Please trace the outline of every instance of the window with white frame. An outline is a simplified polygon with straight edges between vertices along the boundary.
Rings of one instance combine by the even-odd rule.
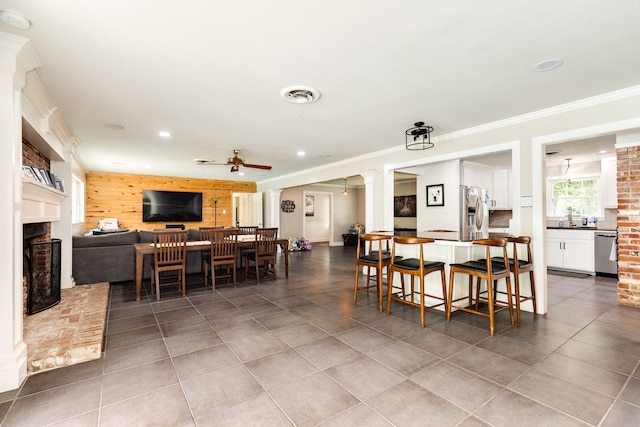
[[[77,175],[72,175],[72,223],[84,223],[84,185],[83,181],[76,176]]]
[[[601,215],[599,177],[582,177],[568,180],[564,179],[548,179],[547,215],[553,217],[567,217],[570,207],[572,210],[572,215],[579,217],[585,216],[592,217]]]

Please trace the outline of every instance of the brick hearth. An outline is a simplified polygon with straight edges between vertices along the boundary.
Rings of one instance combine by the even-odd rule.
[[[28,374],[44,371],[90,360],[100,358],[102,350],[103,335],[109,295],[109,283],[100,283],[89,285],[78,286],[68,289],[62,289],[61,302],[51,309],[26,317],[24,321],[24,340],[28,348]]]

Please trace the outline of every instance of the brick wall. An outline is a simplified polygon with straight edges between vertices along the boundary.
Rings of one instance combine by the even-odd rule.
[[[50,162],[48,158],[27,141],[23,139],[22,144],[22,162],[27,165],[42,168],[48,171],[50,170]]]
[[[618,300],[621,304],[640,308],[640,147],[629,147],[617,150],[617,181],[618,205]]]

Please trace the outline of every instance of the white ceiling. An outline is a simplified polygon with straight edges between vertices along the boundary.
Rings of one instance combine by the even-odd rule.
[[[41,0],[0,0],[0,9],[18,11],[31,21],[31,29],[17,30],[0,21],[0,30],[30,38],[43,64],[37,72],[72,132],[81,142],[76,152],[87,170],[258,181],[404,144],[404,131],[420,119],[433,126],[437,135],[640,84],[640,2],[636,0],[548,0],[526,1],[500,0],[460,0],[453,2],[430,0],[382,1],[364,0],[308,2],[303,0],[237,1],[189,0],[111,0],[107,1]],[[195,157],[225,162],[236,147],[247,163],[273,165],[272,171],[242,168],[247,174],[242,177],[225,166],[195,166]],[[280,98],[280,91],[290,85],[309,85],[321,91],[320,101],[302,106],[289,103]],[[545,73],[533,71],[534,64],[550,58],[562,58],[562,67]],[[156,135],[160,129],[170,130],[173,137],[164,140]],[[124,130],[107,129],[105,122],[122,125]],[[297,157],[298,150],[306,151],[306,157]]]

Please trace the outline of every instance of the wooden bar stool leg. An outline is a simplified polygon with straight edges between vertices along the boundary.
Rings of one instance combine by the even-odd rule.
[[[358,285],[359,271],[359,267],[356,263],[355,273],[354,292],[354,296],[353,298],[355,304],[357,301]]]
[[[448,302],[446,305],[446,320],[450,322],[451,312],[451,308],[453,300],[453,295],[455,279],[455,272],[452,268],[450,271],[449,280],[449,285],[448,296],[447,300]]]
[[[519,275],[520,274],[514,274],[514,291],[515,295],[516,311],[516,318],[518,323],[520,323],[521,319],[520,311],[520,302],[521,304],[520,296]]]
[[[490,333],[493,337],[494,333],[494,303],[492,287],[492,281],[487,280],[487,285],[488,301],[489,307],[488,307],[490,323]]]
[[[510,317],[510,321],[511,325],[514,325],[514,317],[512,299],[513,296],[511,290],[511,283],[510,276],[506,276],[505,279],[507,291],[508,302],[508,306]],[[519,306],[519,301],[518,304]]]
[[[421,321],[421,325],[424,329],[425,321],[425,304],[424,299],[425,301],[424,284],[424,276],[420,276],[420,309]]]
[[[388,277],[387,281],[388,285],[387,294],[387,313],[389,316],[391,307],[392,293],[393,285],[394,275],[389,269],[387,278]]]
[[[532,300],[533,308],[533,312],[535,316],[537,313],[536,301],[535,288],[534,276],[533,271],[529,272],[531,291]]]
[[[444,266],[440,269],[441,277],[442,289],[442,293],[444,301],[444,307],[446,313],[448,306],[447,294],[446,283],[446,277],[445,273]]]
[[[378,268],[376,268],[376,276],[378,293],[379,303],[379,311],[382,312],[383,310],[382,306],[383,302],[382,291],[382,270]]]

